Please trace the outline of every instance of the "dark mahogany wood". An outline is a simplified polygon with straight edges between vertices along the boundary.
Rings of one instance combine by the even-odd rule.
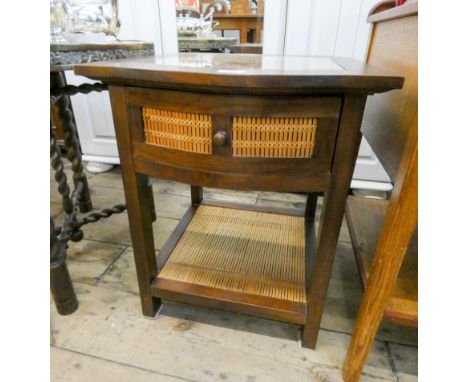
[[[311,285],[312,265],[313,259],[315,252],[316,239],[315,224],[315,216],[317,205],[317,201],[319,194],[315,193],[308,193],[307,198],[306,205],[304,213],[305,245],[305,278],[307,288]]]
[[[261,54],[263,49],[263,48],[262,44],[250,43],[246,43],[244,44],[238,44],[230,46],[229,49],[231,53],[240,54]]]
[[[271,94],[292,95],[318,93],[328,93],[343,94],[343,92],[376,93],[402,87],[404,79],[394,74],[352,59],[340,58],[288,56],[266,56],[251,54],[181,53],[170,56],[138,58],[112,62],[93,63],[75,66],[75,73],[108,83],[165,89],[178,89],[186,91],[196,91],[243,94]]]
[[[341,97],[333,96],[314,97],[300,96],[263,97],[254,95],[241,95],[231,92],[224,94],[208,94],[204,92],[194,92],[137,88],[129,87],[127,91],[127,102],[138,107],[158,107],[175,111],[227,116],[239,115],[248,116],[257,116],[284,117],[286,112],[296,117],[302,117],[313,116],[317,118],[338,118],[340,114]]]
[[[157,257],[157,267],[158,273],[160,272],[169,258],[170,255],[176,246],[189,224],[195,214],[198,207],[197,203],[189,207],[181,219],[169,238],[160,251]]]
[[[160,298],[195,304],[297,323],[304,325],[303,346],[315,347],[347,195],[360,142],[360,126],[367,95],[402,87],[403,78],[352,60],[332,58],[282,57],[251,55],[180,54],[171,56],[84,65],[76,68],[76,73],[101,80],[109,84],[126,195],[143,311],[145,315],[153,315]],[[199,204],[242,208],[304,217],[307,304],[207,287],[165,279],[158,276],[193,217]],[[317,126],[314,150],[309,158],[238,157],[232,154],[232,131],[233,117],[258,117],[317,118]],[[146,143],[142,114],[142,107],[182,112],[211,115],[213,144],[211,154],[202,154],[168,148]],[[173,233],[156,260],[151,226],[150,197],[145,183],[148,175],[190,184],[192,204]],[[294,211],[203,200],[203,187],[308,193],[305,211]],[[324,199],[318,234],[315,233],[315,213],[318,194],[324,193]]]
[[[200,187],[191,185],[191,200],[193,205],[198,205],[202,203],[203,199],[203,187]]]
[[[69,315],[76,311],[79,304],[75,293],[66,262],[66,242],[57,238],[55,231],[55,226],[52,218],[50,218],[50,288],[58,313],[62,315]]]
[[[121,163],[122,173],[131,234],[143,313],[146,316],[154,316],[161,302],[151,295],[150,286],[157,273],[156,256],[152,229],[151,202],[152,196],[149,191],[147,175],[134,172],[131,130],[128,125],[128,117],[125,96],[125,89],[121,87],[111,87],[110,92],[114,122],[120,158],[126,158]]]
[[[310,285],[308,285],[307,318],[302,341],[302,346],[314,349],[316,345],[322,315],[337,243],[343,218],[346,199],[348,193],[361,139],[360,127],[366,99],[364,96],[349,95],[344,99],[333,165],[330,185],[324,196],[317,239],[316,253],[313,258]]]
[[[153,295],[160,298],[199,305],[228,311],[237,312],[273,319],[300,324],[304,324],[305,320],[305,304],[282,300],[274,298],[248,294],[191,284],[160,278],[156,278],[153,284],[152,289]]]
[[[204,200],[201,205],[208,205],[212,206],[229,208],[245,210],[252,211],[278,214],[283,215],[295,216],[304,217],[304,211],[299,209],[294,209],[290,208],[265,206],[259,205],[245,204],[215,200]]]

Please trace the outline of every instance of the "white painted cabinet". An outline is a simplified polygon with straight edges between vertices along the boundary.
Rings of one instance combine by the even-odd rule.
[[[380,0],[266,0],[263,38],[264,54],[315,55],[350,57],[360,60],[365,60],[371,27],[366,21],[369,10]],[[119,0],[119,16],[122,26],[119,37],[123,39],[134,39],[154,42],[156,54],[177,52],[174,0]],[[84,160],[108,163],[119,163],[109,100],[107,92],[78,95],[71,97],[82,146]],[[353,178],[353,187],[365,188],[390,189],[390,180],[367,143],[363,140]],[[75,76],[69,71],[66,78],[70,84],[78,84],[89,80]]]

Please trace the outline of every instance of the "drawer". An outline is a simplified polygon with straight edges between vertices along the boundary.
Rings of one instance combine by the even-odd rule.
[[[283,97],[212,94],[133,88],[127,88],[127,99],[130,106],[132,137],[136,163],[145,167],[145,172],[151,167],[156,176],[198,185],[239,189],[263,189],[278,188],[278,183],[288,182],[283,186],[290,191],[317,191],[326,186],[331,167],[341,104],[341,97]]]
[[[238,157],[292,158],[313,158],[315,145],[317,128],[317,118],[311,117],[302,118],[288,117],[252,117],[234,116],[232,126],[232,155]]]
[[[226,131],[219,131],[213,136],[213,125],[211,115],[194,113],[179,112],[148,107],[142,108],[143,126],[145,134],[145,142],[156,146],[195,153],[208,154],[213,154],[213,145],[224,145],[231,140],[230,155],[237,157],[294,158],[311,158],[314,154],[318,120],[312,117],[305,118],[283,117],[266,117],[232,116],[231,136],[229,138]]]

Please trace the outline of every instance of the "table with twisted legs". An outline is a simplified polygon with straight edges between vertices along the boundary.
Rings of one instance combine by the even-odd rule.
[[[86,176],[83,170],[80,142],[71,105],[70,96],[80,93],[87,94],[93,91],[101,92],[108,89],[103,83],[84,84],[77,86],[67,85],[64,70],[72,69],[75,64],[86,62],[107,60],[130,57],[150,55],[154,54],[153,44],[134,42],[113,42],[115,43],[85,44],[51,44],[50,61],[51,65],[50,78],[50,107],[55,105],[64,133],[64,143],[67,158],[70,162],[73,173],[73,190],[69,185],[62,158],[51,122],[50,129],[50,155],[51,165],[54,171],[58,190],[62,199],[62,206],[65,216],[61,226],[56,226],[54,220],[50,217],[50,288],[58,313],[64,315],[73,313],[78,307],[78,301],[75,294],[66,262],[66,254],[69,241],[78,242],[83,238],[82,226],[95,222],[126,210],[126,204],[118,204],[110,208],[105,208],[100,211],[91,213],[85,216],[78,216],[78,210],[82,213],[90,212],[93,208]],[[156,217],[153,203],[152,208],[152,216],[154,221]]]

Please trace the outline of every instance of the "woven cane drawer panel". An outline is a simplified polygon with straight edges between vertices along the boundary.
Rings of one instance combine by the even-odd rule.
[[[248,157],[307,158],[313,155],[315,144],[317,124],[317,118],[285,118],[241,117],[234,117],[232,131],[233,136],[232,141],[233,156]]]
[[[202,205],[197,210],[194,216],[158,277],[183,282],[227,290],[292,301],[302,303],[306,303],[305,280],[304,218],[299,217]]]
[[[197,153],[212,154],[212,123],[210,115],[202,114],[195,114],[148,108],[144,107],[142,110],[143,120],[146,142],[153,145]]]

